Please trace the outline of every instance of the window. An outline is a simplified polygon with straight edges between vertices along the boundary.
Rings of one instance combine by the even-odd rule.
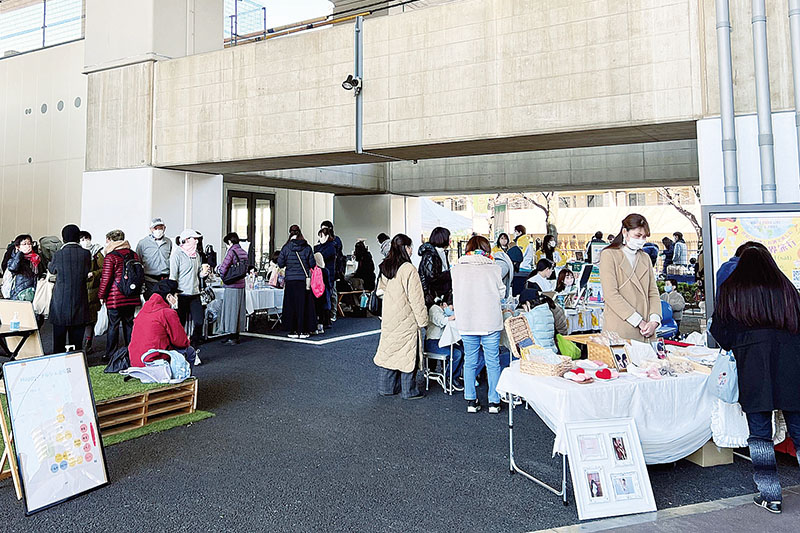
[[[565,208],[570,208],[575,207],[574,197],[566,197],[560,196],[559,199],[559,206]]]
[[[587,197],[587,207],[601,207],[605,206],[605,200],[604,195],[600,194],[588,194]]]
[[[628,206],[642,206],[646,205],[646,193],[630,193],[626,196],[628,196]]]
[[[464,198],[455,198],[452,202],[452,210],[455,211],[465,211],[466,209],[466,199]]]

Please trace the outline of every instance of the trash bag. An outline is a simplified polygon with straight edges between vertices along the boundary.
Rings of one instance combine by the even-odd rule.
[[[97,317],[97,321],[94,328],[94,332],[95,336],[101,336],[105,334],[108,328],[108,318],[107,309],[105,304],[103,304],[98,312]]]

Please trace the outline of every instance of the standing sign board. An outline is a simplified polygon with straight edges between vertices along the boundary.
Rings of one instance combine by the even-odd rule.
[[[656,506],[635,422],[632,418],[611,419],[570,422],[565,425],[568,442],[568,456],[579,519],[583,520],[611,516],[656,511]]]
[[[10,417],[26,508],[28,515],[78,496],[108,483],[108,475],[85,358],[82,352],[39,357],[3,364]]]

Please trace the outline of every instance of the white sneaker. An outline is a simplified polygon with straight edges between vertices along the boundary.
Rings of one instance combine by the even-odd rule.
[[[197,366],[201,365],[202,364],[200,359],[199,356],[199,350],[196,350],[195,355],[195,360],[194,365]]]
[[[300,334],[299,337],[301,339],[306,339],[310,337],[310,334],[306,333],[302,333],[304,334]]]
[[[292,333],[288,335],[289,338],[293,339],[297,339],[301,336],[295,333]]]

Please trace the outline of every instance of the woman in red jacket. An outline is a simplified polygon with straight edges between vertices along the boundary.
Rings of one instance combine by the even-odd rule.
[[[161,280],[154,286],[152,295],[142,308],[134,322],[132,338],[129,349],[130,366],[137,367],[145,366],[142,356],[148,351],[153,349],[162,350],[175,350],[182,354],[192,366],[195,362],[195,351],[190,345],[189,339],[175,309],[177,305],[178,283],[173,280]]]

